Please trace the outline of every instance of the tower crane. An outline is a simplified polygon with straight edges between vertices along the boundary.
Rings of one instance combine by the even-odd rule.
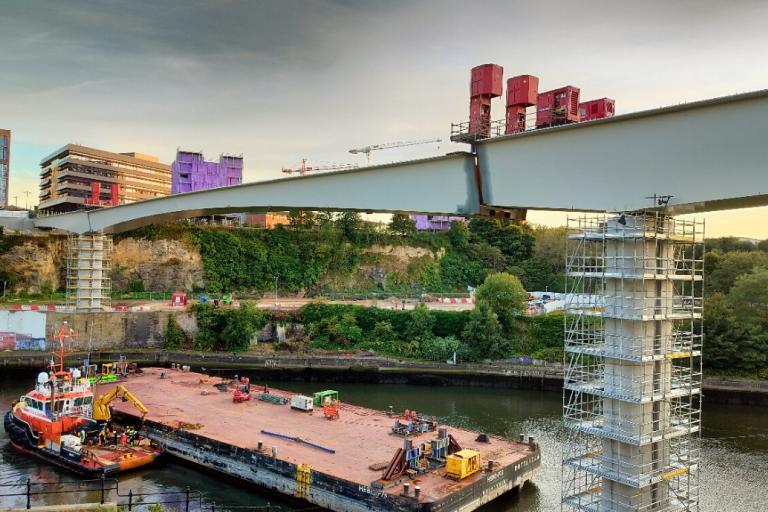
[[[315,171],[338,170],[346,170],[358,168],[358,164],[333,164],[318,166],[307,166],[307,159],[302,159],[300,167],[296,168],[284,167],[280,170],[284,173],[289,174],[298,174],[303,176],[309,172]]]
[[[371,155],[373,151],[400,147],[442,142],[440,138],[432,138],[430,139],[426,139],[410,141],[402,141],[385,143],[366,146],[367,147],[349,149],[349,153],[354,154],[366,154],[367,163],[370,164],[371,160]]]

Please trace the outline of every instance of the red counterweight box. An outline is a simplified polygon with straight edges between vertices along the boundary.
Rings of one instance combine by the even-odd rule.
[[[601,98],[599,99],[587,101],[579,104],[580,116],[580,121],[587,121],[615,116],[615,100],[608,98]]]
[[[538,77],[530,75],[518,75],[507,80],[507,106],[515,105],[530,106],[536,105],[538,93]]]
[[[537,117],[536,126],[539,128],[577,122],[579,121],[579,97],[580,89],[572,86],[566,86],[561,88],[545,92],[538,95],[537,106]]]
[[[521,75],[508,79],[507,84],[506,115],[506,126],[505,133],[508,134],[525,131],[526,111],[526,107],[536,105],[537,99],[538,81],[538,77],[530,75]]]
[[[470,98],[481,96],[490,96],[491,98],[501,96],[503,91],[503,67],[495,64],[484,64],[471,69]]]

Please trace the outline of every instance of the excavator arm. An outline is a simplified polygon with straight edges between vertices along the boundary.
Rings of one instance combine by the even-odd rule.
[[[96,421],[109,421],[111,417],[109,406],[115,399],[120,398],[124,401],[130,401],[142,414],[142,421],[149,411],[143,403],[137,398],[123,385],[119,384],[109,392],[102,395],[95,400],[93,406],[93,416]]]

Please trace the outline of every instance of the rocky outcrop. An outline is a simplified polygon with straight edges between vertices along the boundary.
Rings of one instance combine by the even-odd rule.
[[[9,277],[6,284],[8,293],[21,293],[36,294],[53,291],[65,286],[66,244],[66,238],[62,237],[36,236],[30,236],[16,241],[0,257],[0,266]]]
[[[204,273],[202,259],[198,250],[190,247],[178,240],[151,240],[127,238],[115,244],[113,254],[113,270],[112,281],[114,289],[126,289],[131,281],[141,280],[145,289],[157,291],[172,290],[190,290],[204,286]]]
[[[423,257],[431,257],[437,260],[441,259],[445,252],[445,248],[440,248],[436,253],[430,249],[421,247],[407,246],[379,245],[373,245],[363,250],[365,253],[374,254],[378,254],[386,256],[396,260],[406,265],[413,259]]]

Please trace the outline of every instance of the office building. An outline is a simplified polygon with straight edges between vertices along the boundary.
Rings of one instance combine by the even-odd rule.
[[[170,166],[159,162],[159,158],[139,153],[114,153],[69,143],[41,161],[40,194],[40,210],[44,212],[63,212],[81,209],[126,204],[168,195],[171,189],[171,173]]]

